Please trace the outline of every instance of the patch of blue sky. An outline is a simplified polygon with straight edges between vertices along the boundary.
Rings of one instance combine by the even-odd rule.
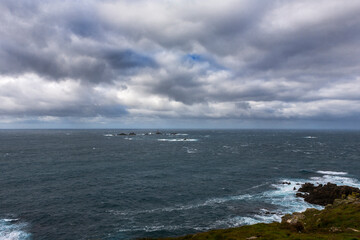
[[[213,59],[209,57],[202,55],[194,53],[188,53],[190,54],[186,54],[183,58],[183,61],[189,63],[193,64],[200,63],[207,63],[211,69],[212,68],[218,70],[225,70],[226,68],[217,62]]]

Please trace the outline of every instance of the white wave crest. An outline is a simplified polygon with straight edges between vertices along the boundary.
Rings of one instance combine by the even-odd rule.
[[[237,227],[245,225],[251,225],[259,223],[263,223],[280,222],[281,220],[282,214],[280,213],[272,213],[274,214],[270,214],[264,215],[256,214],[250,217],[249,216],[243,217],[242,216],[232,217],[228,219],[216,221],[214,225],[213,228],[230,227]]]
[[[333,175],[345,175],[349,174],[347,172],[343,172],[329,171],[320,171],[322,170],[316,172],[320,174]]]
[[[312,136],[306,136],[303,138],[308,139],[316,139],[318,137]]]
[[[104,134],[105,137],[113,137],[115,135],[111,134]]]
[[[162,141],[173,142],[177,142],[190,141],[188,142],[198,141],[198,139],[189,139],[185,138],[183,139],[158,139],[158,141]]]
[[[315,184],[325,184],[329,182],[332,183],[339,185],[346,185],[354,187],[360,188],[360,184],[359,180],[353,178],[341,176],[333,175],[324,175],[321,177],[311,177],[311,182]]]
[[[153,225],[153,226],[135,227],[131,228],[119,229],[118,232],[126,232],[143,231],[148,232],[165,231],[173,231],[178,229],[182,229],[184,227],[180,226],[162,225]]]
[[[232,227],[236,227],[246,225],[250,225],[255,224],[260,222],[260,221],[255,219],[255,218],[250,217],[246,217],[236,216],[237,217],[228,218],[230,219],[220,220],[216,221],[213,225],[212,228],[217,228]]]

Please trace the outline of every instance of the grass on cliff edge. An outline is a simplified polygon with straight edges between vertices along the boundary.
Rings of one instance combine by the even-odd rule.
[[[351,198],[344,200],[336,200],[333,205],[327,207],[323,210],[309,209],[302,213],[301,214],[297,213],[291,215],[287,215],[288,219],[301,216],[295,224],[290,224],[285,221],[281,223],[274,223],[266,224],[262,223],[258,224],[227,229],[212,230],[207,232],[194,234],[181,237],[169,238],[163,238],[163,240],[185,240],[189,239],[196,240],[221,240],[225,239],[230,240],[266,240],[297,239],[301,240],[305,239],[314,240],[320,239],[333,240],[360,240],[360,198],[349,200]]]

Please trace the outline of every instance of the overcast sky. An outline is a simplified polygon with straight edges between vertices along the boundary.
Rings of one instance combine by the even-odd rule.
[[[256,1],[252,0],[124,0],[120,1],[104,0],[0,0],[0,128],[211,128],[360,128],[360,1],[356,0],[295,0]]]

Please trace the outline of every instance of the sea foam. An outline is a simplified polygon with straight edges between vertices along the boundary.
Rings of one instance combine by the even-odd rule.
[[[0,219],[0,240],[26,240],[31,239],[31,234],[26,232],[25,230],[27,226],[27,224],[26,223],[18,222],[18,219]]]

